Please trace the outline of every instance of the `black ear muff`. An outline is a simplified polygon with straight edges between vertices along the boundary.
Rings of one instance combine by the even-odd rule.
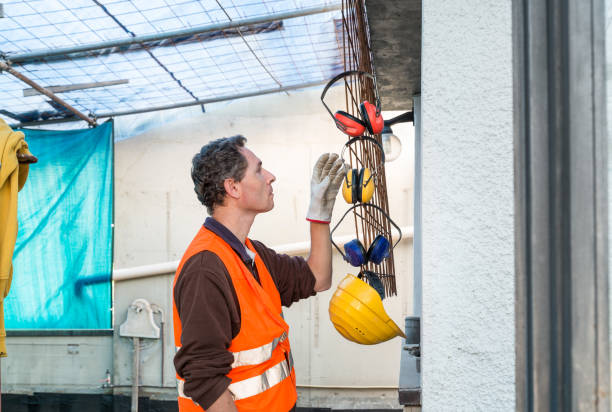
[[[365,123],[360,119],[344,111],[337,111],[334,116],[336,125],[338,129],[349,135],[354,137],[359,136],[363,134],[366,128]]]
[[[351,203],[355,203],[360,201],[360,196],[361,188],[359,174],[357,169],[352,169],[351,174],[352,172],[352,180],[353,184],[352,189],[352,196]]]
[[[363,202],[362,196],[363,192],[364,176],[365,168],[361,168],[359,171],[358,178],[358,185],[357,196],[356,198],[358,202]]]
[[[359,279],[366,278],[368,284],[377,291],[381,298],[381,299],[385,299],[385,293],[384,286],[381,280],[377,274],[371,271],[363,270],[358,276]]]

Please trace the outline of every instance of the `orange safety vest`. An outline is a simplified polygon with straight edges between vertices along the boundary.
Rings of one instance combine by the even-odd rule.
[[[296,382],[288,335],[289,327],[283,319],[280,295],[269,272],[260,257],[256,253],[255,262],[261,284],[256,281],[252,274],[232,248],[216,234],[202,226],[185,253],[177,269],[173,283],[174,287],[184,264],[190,257],[204,250],[211,251],[219,257],[229,272],[239,302],[241,314],[241,327],[239,333],[232,341],[228,349],[233,355],[234,361],[227,376],[232,380],[228,388],[239,412],[286,412],[294,406],[297,399]],[[203,408],[184,393],[184,380],[177,374],[179,412],[203,412]],[[174,300],[173,303],[173,314],[175,343],[178,352],[181,346],[182,326]],[[256,252],[248,238],[245,245],[252,251]]]

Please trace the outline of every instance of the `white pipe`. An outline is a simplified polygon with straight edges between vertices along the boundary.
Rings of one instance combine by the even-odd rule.
[[[297,388],[312,389],[336,389],[359,390],[376,389],[379,390],[398,390],[398,386],[359,386],[337,385],[317,385],[297,384],[296,386]]]
[[[113,275],[112,280],[117,282],[122,281],[174,273],[176,270],[180,261],[173,261],[160,263],[120,269],[113,270]],[[282,253],[290,255],[301,255],[307,253],[310,249],[310,241],[292,243],[271,247],[278,253]],[[414,231],[412,226],[406,226],[401,228],[402,234],[402,240],[412,239]],[[337,244],[342,244],[354,239],[354,235],[344,235],[342,236],[334,236],[334,242]],[[396,230],[392,228],[392,242],[398,239],[398,234]]]
[[[167,274],[175,272],[180,261],[177,260],[168,262],[153,264],[113,270],[113,275],[112,280],[116,281],[120,281],[152,276]]]

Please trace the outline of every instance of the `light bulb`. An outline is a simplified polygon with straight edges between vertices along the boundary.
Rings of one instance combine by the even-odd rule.
[[[392,130],[389,126],[385,126],[382,132],[382,142],[383,150],[385,154],[385,161],[388,162],[393,161],[398,158],[401,152],[401,142],[397,136],[393,134]]]

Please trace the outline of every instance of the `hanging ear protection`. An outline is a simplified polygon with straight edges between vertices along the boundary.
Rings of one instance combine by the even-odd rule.
[[[347,172],[342,187],[342,194],[346,202],[350,204],[360,202],[367,203],[373,196],[375,187],[374,183],[375,181],[374,176],[368,167],[359,169],[354,168]],[[343,156],[345,149],[355,142],[360,141],[369,141],[374,143],[380,150],[382,162],[385,163],[385,157],[383,149],[379,142],[374,138],[366,136],[359,136],[349,140],[345,145],[341,153],[342,160],[344,160]]]
[[[397,230],[399,234],[399,238],[393,246],[394,249],[401,239],[402,235],[400,228],[393,221],[381,208],[375,205],[366,203],[361,203],[350,207],[345,213],[330,233],[331,242],[347,262],[353,266],[358,267],[370,262],[375,264],[379,264],[390,255],[390,242],[387,238],[380,234],[377,235],[370,245],[367,251],[359,239],[353,239],[344,245],[344,252],[334,243],[332,235],[336,229],[349,212],[359,206],[374,208],[382,213]]]
[[[362,117],[367,128],[370,134],[377,134],[381,133],[384,127],[384,121],[380,113],[379,107],[367,101],[365,101],[360,104],[360,109]]]
[[[377,134],[381,133],[384,127],[384,121],[381,114],[381,104],[376,80],[372,74],[366,72],[353,70],[344,72],[336,76],[329,81],[322,92],[321,99],[322,103],[333,119],[338,129],[350,136],[355,137],[361,136],[367,129],[370,134]],[[343,78],[352,75],[358,75],[370,78],[374,82],[376,105],[364,100],[359,106],[361,117],[360,119],[343,111],[337,111],[334,115],[324,101],[324,97],[328,90],[334,83]]]
[[[371,244],[366,254],[366,260],[367,260],[376,264],[380,264],[385,258],[389,256],[389,241],[383,236],[379,234],[374,240]]]
[[[360,169],[352,169],[347,172],[345,178],[342,188],[342,193],[344,198],[347,203],[368,202],[373,197],[374,189],[374,182],[369,168],[362,168]]]
[[[344,245],[345,255],[346,253],[345,259],[353,266],[360,266],[370,262],[377,264],[380,264],[383,260],[389,256],[389,241],[379,233],[366,251],[363,245],[358,239],[354,239]]]
[[[334,119],[337,127],[345,133],[351,136],[359,136],[363,134],[366,128],[365,123],[358,118],[344,111],[340,111],[335,112]]]
[[[384,286],[379,276],[374,272],[366,270],[362,270],[357,277],[362,280],[365,278],[367,282],[380,296],[382,301],[385,297],[385,291]]]

